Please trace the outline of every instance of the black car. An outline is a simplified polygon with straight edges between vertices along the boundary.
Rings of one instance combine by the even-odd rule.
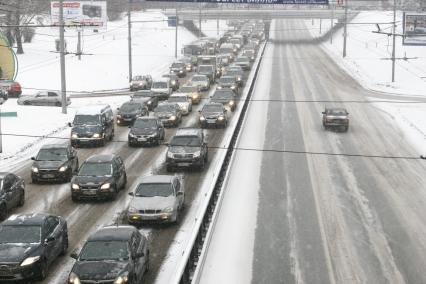
[[[77,153],[71,145],[67,144],[49,144],[41,147],[41,148],[36,156],[30,159],[34,160],[31,170],[31,178],[33,183],[37,183],[43,181],[61,181],[66,182],[70,181],[73,175],[77,172],[79,165]]]
[[[134,226],[109,226],[100,229],[88,238],[80,252],[74,252],[70,255],[76,260],[69,276],[68,283],[72,284],[81,283],[96,283],[133,284],[142,283],[145,272],[149,270],[149,251],[147,239]]]
[[[174,73],[178,76],[181,77],[185,77],[186,75],[186,64],[182,62],[174,62],[170,67],[170,73]]]
[[[25,202],[25,184],[24,180],[20,177],[12,173],[4,172],[0,172],[0,220],[4,220],[7,216],[7,213],[13,208],[17,206],[23,206]]]
[[[216,103],[220,103],[230,108],[231,111],[234,111],[236,107],[237,100],[236,95],[233,90],[229,89],[219,89],[214,92],[214,93],[211,98],[210,102]]]
[[[143,103],[147,106],[149,111],[151,111],[156,107],[157,107],[159,99],[158,98],[151,90],[143,90],[135,92],[132,96],[131,94],[131,101],[139,101]]]
[[[227,125],[227,114],[226,116],[227,111],[223,105],[224,104],[218,103],[208,103],[203,106],[202,110],[199,111],[200,115],[199,120],[201,128],[207,128],[212,126],[215,127],[221,127],[225,128]]]
[[[41,280],[46,277],[49,265],[60,255],[64,255],[68,248],[68,238],[67,223],[65,219],[54,215],[38,213],[32,213],[21,215],[13,215],[0,224],[0,282],[25,281],[24,283],[28,283],[33,280]]]
[[[149,111],[147,106],[142,102],[135,100],[137,101],[129,101],[122,104],[117,110],[116,119],[117,125],[129,125],[133,123],[136,119],[136,118],[149,115]]]
[[[228,76],[235,76],[238,84],[240,87],[243,86],[244,82],[244,71],[240,70],[226,70],[225,73]]]
[[[207,144],[205,141],[204,133],[201,129],[193,128],[179,128],[169,144],[167,153],[166,154],[166,163],[167,171],[172,171],[176,168],[183,167],[196,167],[200,169],[204,168],[208,160],[208,149]]]
[[[110,154],[101,155],[94,155],[88,158],[81,166],[77,175],[75,175],[71,181],[71,196],[73,201],[77,201],[81,199],[115,199],[120,189],[124,189],[127,182],[127,177],[123,161],[120,156]]]
[[[218,80],[218,84],[217,89],[219,89],[228,88],[232,90],[237,94],[239,93],[239,86],[237,80],[238,79],[234,76],[230,76],[226,75],[227,76],[223,76]]]
[[[157,118],[138,118],[134,123],[129,132],[128,137],[128,144],[129,146],[153,144],[155,145],[159,145],[160,141],[164,140],[165,136],[165,132],[164,127],[160,120]]]
[[[154,109],[154,114],[156,118],[160,119],[164,126],[169,127],[176,127],[181,123],[182,119],[182,114],[179,105],[174,103],[163,103],[158,106],[158,107]]]

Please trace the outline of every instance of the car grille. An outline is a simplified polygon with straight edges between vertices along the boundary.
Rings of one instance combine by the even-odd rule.
[[[114,282],[114,280],[80,280],[80,283],[83,284],[113,284]]]
[[[92,138],[93,134],[91,133],[81,133],[77,134],[79,138]]]
[[[42,174],[52,174],[57,172],[57,169],[39,169],[39,173]]]
[[[174,156],[172,157],[179,159],[191,159],[193,158],[193,154],[174,154]]]
[[[161,213],[161,210],[155,210],[151,209],[153,210],[149,209],[151,210],[139,210],[139,213],[146,214],[157,214]]]
[[[212,119],[216,120],[217,118],[217,116],[207,116],[206,119]]]
[[[346,122],[345,119],[331,119],[331,122],[336,123],[345,123]]]
[[[80,186],[80,187],[82,190],[87,189],[98,189],[99,187],[99,185],[93,184],[83,184],[81,185]]]
[[[12,279],[14,278],[13,275],[15,273],[19,270],[19,264],[17,263],[1,263],[0,266],[0,279]]]

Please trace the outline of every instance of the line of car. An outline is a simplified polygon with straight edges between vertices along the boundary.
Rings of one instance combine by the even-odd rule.
[[[114,139],[114,126],[129,126],[128,145],[132,147],[136,146],[158,145],[164,142],[166,127],[178,127],[183,116],[192,113],[192,106],[208,99],[199,112],[198,121],[200,128],[178,128],[168,144],[165,160],[167,171],[197,168],[202,170],[207,166],[209,150],[203,127],[226,127],[228,122],[228,110],[234,111],[244,82],[245,72],[250,69],[252,63],[245,53],[244,45],[261,44],[258,40],[254,42],[235,33],[227,33],[226,37],[234,34],[239,40],[240,45],[233,45],[237,50],[230,55],[224,53],[199,55],[196,63],[189,55],[170,66],[171,73],[159,79],[153,79],[148,75],[136,77],[129,87],[134,92],[129,100],[117,108],[116,116],[109,105],[85,106],[76,112],[71,127],[70,144],[45,144],[32,159],[31,178],[33,183],[52,182],[70,182],[71,200],[115,199],[120,191],[126,188],[127,176],[124,162],[120,156],[113,154],[99,154],[91,156],[80,164],[76,148],[86,146],[102,146]],[[67,223],[62,217],[43,213],[13,215],[0,224],[0,252],[9,252],[10,259],[0,257],[0,281],[7,281],[27,279],[42,279],[46,277],[48,267],[57,256],[67,253],[68,245],[68,232]],[[76,261],[69,275],[68,283],[139,283],[149,268],[149,245],[145,237],[133,226],[119,225],[100,228],[88,238],[80,251],[74,251],[71,255]],[[126,215],[127,222],[132,225],[139,225],[147,223],[178,223],[185,204],[185,183],[178,175],[154,175],[139,178],[129,193],[131,199]],[[0,216],[4,219],[13,206],[23,206],[25,199],[25,181],[12,173],[0,173],[1,192],[7,193],[11,201]],[[186,84],[180,85],[178,80],[193,71],[199,71]],[[217,80],[217,88],[209,99],[204,97],[202,91],[208,91]],[[263,29],[263,22],[249,21],[247,25]],[[200,70],[209,70],[210,74],[201,74]],[[146,80],[146,83],[136,83],[136,79]],[[214,66],[207,64],[213,62],[211,56],[215,57]],[[242,62],[249,62],[248,67],[243,67]],[[223,60],[218,58],[229,58],[226,64]],[[220,44],[215,49],[220,53]]]

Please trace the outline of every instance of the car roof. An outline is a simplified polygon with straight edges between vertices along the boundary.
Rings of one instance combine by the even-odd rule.
[[[47,217],[52,216],[54,216],[46,213],[28,213],[26,214],[16,214],[12,215],[6,220],[1,223],[1,225],[41,225]]]
[[[223,104],[214,102],[211,102],[204,104],[203,109],[207,106],[217,106],[223,108]]]
[[[115,156],[116,155],[110,154],[100,154],[98,155],[94,155],[89,157],[85,162],[94,163],[98,163],[109,162],[113,160]]]
[[[0,179],[4,178],[6,175],[11,174],[13,173],[10,172],[0,172]]]
[[[59,143],[55,144],[46,144],[41,147],[41,149],[53,149],[64,148],[68,148],[69,146],[69,144],[68,143],[64,143],[60,144]]]
[[[88,241],[123,241],[130,240],[131,236],[138,230],[135,227],[131,226],[123,225],[119,225],[121,226],[107,226],[99,229],[93,234],[88,238]]]
[[[202,132],[202,130],[198,128],[180,128],[176,131],[175,136],[200,136]]]
[[[163,78],[158,78],[154,79],[154,82],[164,82],[168,83],[169,82],[169,78],[161,77]]]
[[[82,107],[77,110],[76,114],[91,115],[93,115],[101,113],[107,108],[109,108],[111,107],[107,104],[103,104],[105,105],[91,105]]]
[[[326,107],[325,110],[328,111],[332,111],[341,112],[339,111],[343,112],[347,112],[348,111],[344,108],[338,107]]]
[[[146,117],[139,117],[135,119],[138,120],[157,120],[155,121],[160,120],[158,118],[154,117],[148,117],[144,116]]]
[[[142,183],[171,183],[174,178],[174,176],[172,175],[153,175],[149,176],[146,176],[141,178],[139,182],[139,184]]]
[[[231,75],[223,75],[225,76],[221,76],[219,80],[222,79],[230,78],[235,79],[236,79],[235,76]]]
[[[169,98],[174,97],[183,97],[187,98],[187,96],[188,98],[187,93],[173,93],[173,94],[169,96]]]

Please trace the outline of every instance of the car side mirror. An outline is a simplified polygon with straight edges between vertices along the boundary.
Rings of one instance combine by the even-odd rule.
[[[326,114],[327,113],[323,111],[322,114]]]
[[[117,109],[118,110],[120,110],[119,106]]]
[[[140,258],[145,256],[144,252],[137,252],[135,255],[136,258]]]
[[[182,196],[183,194],[182,190],[181,192],[180,190],[178,193],[177,191],[177,196]]]
[[[203,112],[200,110],[197,111],[201,114]]]
[[[78,249],[75,249],[70,255],[70,257],[74,259],[78,259],[78,255],[79,255]]]
[[[68,124],[69,127],[72,127],[72,123],[70,121]]]
[[[226,109],[224,109],[224,113],[227,113],[228,110]]]
[[[134,193],[133,192],[129,192],[128,195],[133,196],[134,196]]]
[[[47,237],[45,240],[45,244],[48,244],[54,241],[55,241],[55,237],[51,236]]]
[[[31,160],[35,160],[35,157],[31,157]]]

